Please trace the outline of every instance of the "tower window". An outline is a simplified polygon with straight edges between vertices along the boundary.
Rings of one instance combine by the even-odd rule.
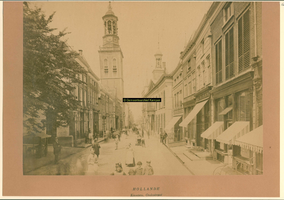
[[[108,73],[108,69],[107,60],[106,58],[104,61],[104,72],[107,73]]]
[[[113,72],[117,72],[116,61],[116,59],[113,59]]]

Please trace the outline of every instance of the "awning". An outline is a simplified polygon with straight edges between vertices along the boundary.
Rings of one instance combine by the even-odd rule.
[[[201,137],[208,139],[215,139],[223,132],[224,128],[224,122],[220,121],[218,121],[216,122],[205,131],[201,134]]]
[[[170,121],[166,126],[165,129],[166,131],[170,131],[181,117],[182,116],[177,116],[179,117],[173,117]]]
[[[263,150],[263,126],[261,126],[257,128],[243,136],[237,139],[236,138],[235,144],[240,146],[243,148],[245,148],[255,152],[261,153]]]
[[[180,124],[179,126],[186,127],[187,127],[187,126],[199,112],[207,102],[209,100],[205,100],[207,101],[204,101],[195,105],[195,107],[193,109],[188,115]]]
[[[233,109],[233,108],[234,107],[230,106],[226,108],[221,112],[220,111],[219,115],[225,115]]]
[[[248,121],[238,121],[233,124],[220,135],[215,139],[219,142],[220,142],[228,144],[234,144],[235,140],[240,137],[249,132],[249,126],[250,122]]]

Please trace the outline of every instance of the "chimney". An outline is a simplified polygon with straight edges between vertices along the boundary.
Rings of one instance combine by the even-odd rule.
[[[83,50],[79,50],[79,55],[82,56],[83,52]]]

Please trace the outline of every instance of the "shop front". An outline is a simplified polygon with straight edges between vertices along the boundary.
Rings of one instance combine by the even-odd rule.
[[[254,175],[263,174],[263,126],[261,126],[241,137],[237,139],[236,139],[234,147],[233,168],[236,170],[245,174],[252,174]]]
[[[201,134],[201,136],[204,140],[205,146],[203,147],[213,154],[215,141],[218,136],[223,132],[224,128],[224,122],[220,121],[217,121],[205,131]]]
[[[182,116],[175,116],[177,117],[173,117],[170,121],[165,127],[165,131],[168,135],[168,143],[171,144],[169,143],[173,143],[175,142],[176,134],[176,128],[179,124],[181,122]]]
[[[204,107],[208,101],[209,100],[207,100],[197,103],[191,111],[179,125],[180,126],[186,128],[188,128],[188,126],[194,119],[198,122],[198,118],[201,118],[202,114],[198,115],[200,111],[204,112]],[[202,143],[201,139],[202,140],[200,136],[202,132],[201,133],[201,128],[199,131],[198,128],[198,123],[196,124],[192,124],[195,125],[196,129],[195,130],[197,131],[193,132],[194,136],[189,137],[194,139],[191,139],[191,145],[194,146],[200,146]]]
[[[237,121],[228,128],[216,138],[214,151],[213,158],[230,165],[230,166],[234,165],[232,163],[232,157],[234,154],[233,143],[234,145],[235,140],[249,132],[249,128],[250,122],[246,121]]]

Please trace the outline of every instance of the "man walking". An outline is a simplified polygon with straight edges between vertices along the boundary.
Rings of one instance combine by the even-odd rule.
[[[98,142],[97,138],[96,138],[94,143],[92,147],[94,149],[94,153],[98,156],[96,157],[99,158],[100,150],[100,146]]]

